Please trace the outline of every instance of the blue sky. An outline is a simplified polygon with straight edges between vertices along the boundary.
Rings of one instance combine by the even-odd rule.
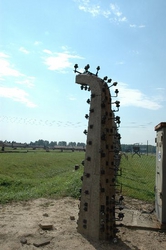
[[[100,66],[99,77],[107,76],[118,82],[119,96],[118,98],[121,104],[119,115],[121,119],[120,133],[122,137],[121,144],[144,143],[155,144],[155,135],[154,128],[158,123],[166,121],[166,76],[165,72],[166,64],[166,35],[165,31],[166,23],[165,13],[166,5],[166,0],[119,0],[115,1],[79,0],[32,0],[25,1],[19,0],[0,0],[0,124],[0,140],[5,140],[21,142],[28,142],[40,139],[52,141],[64,141],[86,142],[86,137],[82,131],[87,128],[87,121],[84,116],[89,112],[89,107],[86,101],[91,94],[87,91],[81,91],[79,85],[75,84],[74,64],[78,64],[81,71],[87,63],[91,65],[90,70],[95,73],[98,65]]]

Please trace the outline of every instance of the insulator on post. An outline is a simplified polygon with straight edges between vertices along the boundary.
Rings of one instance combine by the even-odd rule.
[[[96,75],[97,77],[98,75],[98,71],[100,70],[100,66],[99,66],[95,69],[97,70]]]
[[[88,63],[84,68],[86,73],[87,71],[88,73],[88,71],[90,67],[90,65]]]
[[[110,86],[107,88],[112,88],[110,87],[115,86],[119,83],[115,82]]]
[[[125,198],[121,195],[119,199],[119,204],[122,204],[122,202],[124,199]]]
[[[87,161],[91,161],[91,157],[88,156],[87,159]]]
[[[105,81],[109,78],[106,76],[102,79]]]
[[[90,173],[86,173],[84,174],[88,179],[90,177]]]
[[[85,130],[83,132],[86,136],[88,132],[89,131]]]
[[[90,104],[90,99],[87,99],[87,103]]]

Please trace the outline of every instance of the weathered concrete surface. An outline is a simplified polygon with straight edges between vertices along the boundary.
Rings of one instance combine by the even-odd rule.
[[[125,226],[130,227],[140,228],[150,230],[156,230],[161,228],[161,226],[154,212],[152,213],[147,213],[143,211],[143,212],[141,211],[128,209],[124,209],[123,211],[125,215],[123,221],[119,222],[117,222],[117,225],[121,223]]]

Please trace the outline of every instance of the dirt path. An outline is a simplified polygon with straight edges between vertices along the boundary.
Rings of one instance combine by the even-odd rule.
[[[93,249],[102,250],[111,250],[109,249],[122,250],[136,249],[143,250],[161,250],[166,249],[166,234],[161,232],[142,230],[135,230],[127,228],[121,228],[117,236],[118,236],[117,243],[109,242],[90,242],[77,232],[76,227],[77,226],[78,206],[79,202],[71,198],[66,198],[58,200],[42,199],[44,198],[31,201],[15,203],[2,206],[0,206],[0,250],[29,250],[40,249],[51,250],[55,249],[58,250],[62,249],[73,250],[95,250]],[[40,227],[46,225],[53,225],[53,229],[49,230],[44,230]],[[42,243],[47,245],[36,247]]]

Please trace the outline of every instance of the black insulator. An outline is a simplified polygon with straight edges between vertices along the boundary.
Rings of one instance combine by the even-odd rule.
[[[89,92],[91,90],[89,86],[88,89]]]
[[[86,72],[87,72],[90,67],[90,65],[88,63],[84,68]]]
[[[102,175],[105,174],[105,170],[101,170],[101,173]]]
[[[83,219],[83,223],[86,224],[87,222],[87,220],[85,219]]]
[[[105,192],[105,188],[101,188],[100,190],[101,192]]]
[[[87,103],[90,104],[90,99],[87,99]]]
[[[81,163],[84,167],[84,159]]]
[[[113,177],[112,182],[115,182],[116,179],[114,178]]]
[[[105,210],[105,206],[103,205],[101,205],[100,210],[100,212],[104,212]]]
[[[84,206],[86,206],[87,208],[88,204],[87,201],[86,203],[85,201]]]
[[[90,177],[90,173],[85,173],[85,175],[88,179]]]
[[[123,207],[118,207],[117,209],[121,211],[125,208]]]
[[[84,211],[88,211],[88,207],[85,206],[84,209]]]
[[[82,175],[80,179],[81,179],[82,182],[83,180],[83,176]]]
[[[106,120],[106,116],[103,116],[101,120],[101,123],[104,124],[105,124]]]
[[[87,90],[88,89],[87,85],[85,85],[84,90]]]
[[[96,75],[97,77],[98,75],[98,71],[100,70],[100,66],[99,66],[95,69],[97,70]]]
[[[94,98],[95,96],[96,95],[92,93],[91,96],[91,98]]]
[[[102,108],[106,108],[104,107],[106,106],[104,102],[102,102],[101,105]]]
[[[116,101],[116,103],[115,101],[116,107],[120,107],[120,101]]]
[[[124,199],[125,198],[121,195],[119,199],[119,203],[121,203]]]
[[[102,149],[100,149],[99,152],[101,155],[101,157],[105,157],[106,154],[104,153]]]
[[[74,67],[76,71],[78,67],[78,64],[75,64]]]
[[[91,130],[93,127],[93,125],[88,126],[90,127]]]
[[[83,132],[86,136],[88,132],[89,131],[85,130]]]
[[[119,219],[123,219],[124,217],[124,213],[119,213],[118,216]]]
[[[106,76],[102,79],[105,81],[109,78]]]
[[[87,157],[87,161],[91,161],[91,157]]]
[[[112,79],[108,79],[108,81],[106,82],[111,83]]]
[[[88,141],[88,145],[92,145],[92,141]]]
[[[88,119],[89,117],[88,113],[87,115],[86,113],[85,118]]]
[[[80,194],[82,191],[82,189],[79,189]]]
[[[94,109],[90,109],[90,112],[93,113],[94,111]]]
[[[101,140],[106,140],[106,134],[104,132],[101,136]]]
[[[89,194],[89,191],[87,190],[84,191],[85,194]]]
[[[82,91],[84,88],[84,86],[82,84],[80,88],[81,88]]]

